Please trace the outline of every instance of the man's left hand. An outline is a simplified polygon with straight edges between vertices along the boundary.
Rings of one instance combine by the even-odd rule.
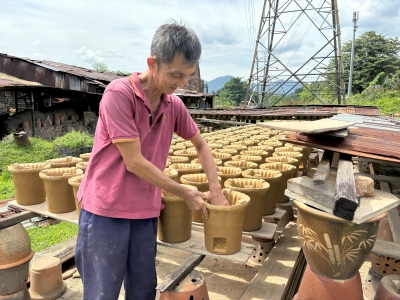
[[[216,206],[229,206],[229,203],[225,197],[222,192],[222,190],[219,191],[214,193],[210,192],[209,197],[209,203]]]

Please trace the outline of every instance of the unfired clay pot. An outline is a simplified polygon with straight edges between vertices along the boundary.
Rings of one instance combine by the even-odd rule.
[[[68,183],[72,186],[74,198],[75,200],[76,209],[78,217],[79,217],[81,209],[81,206],[77,197],[77,193],[79,189],[80,185],[84,175],[82,174],[80,175],[74,176],[68,179]]]
[[[174,163],[169,166],[170,169],[178,170],[178,181],[176,182],[180,182],[180,179],[182,175],[189,174],[193,174],[198,173],[202,171],[202,167],[201,164],[189,163]]]
[[[301,161],[303,157],[303,155],[299,152],[294,152],[296,151],[290,152],[286,152],[286,151],[284,152],[275,152],[274,151],[273,156],[283,156],[296,158],[299,161]],[[300,167],[300,163],[298,168],[297,168],[293,176],[295,177],[299,176],[298,175],[296,171],[301,170],[303,170]]]
[[[183,150],[187,148],[183,145],[179,145],[175,144],[176,145],[171,145],[170,148],[170,150],[176,151],[181,150]]]
[[[16,293],[26,287],[29,271],[29,263],[35,253],[31,248],[30,240],[27,232],[23,226],[19,223],[17,224],[0,230],[0,295],[8,295]]]
[[[261,156],[262,158],[261,162],[259,164],[263,163],[268,156],[269,158],[272,154],[270,152],[263,150],[249,149],[247,150],[243,150],[239,153],[242,155],[248,156]]]
[[[279,188],[278,198],[276,199],[276,203],[283,203],[289,201],[288,197],[284,195],[284,193],[287,187],[287,181],[291,178],[292,178],[296,169],[295,166],[283,163],[276,162],[278,163],[269,163],[261,164],[260,167],[262,169],[268,169],[280,171],[282,174],[282,178],[283,179],[278,182],[278,190]]]
[[[232,155],[228,153],[214,153],[216,152],[212,153],[212,155],[213,157],[221,160],[223,164],[226,161],[228,161],[232,159]]]
[[[264,140],[266,141],[262,141],[257,145],[267,145],[273,147],[274,149],[276,148],[284,146],[282,145],[284,144],[278,141],[270,140]]]
[[[183,175],[180,179],[183,184],[194,186],[196,187],[198,191],[203,192],[203,193],[209,191],[209,183],[206,174],[202,173],[197,173],[199,174],[191,174]],[[200,223],[203,223],[203,215],[201,210],[195,210],[193,211],[192,212],[192,221]],[[218,177],[219,182],[221,182],[221,177]]]
[[[83,172],[84,173],[85,173],[88,163],[88,161],[84,161],[82,162],[78,162],[76,165],[76,167],[82,170]]]
[[[214,143],[208,143],[208,145],[211,150],[214,149],[218,149],[223,148],[223,145],[222,144]]]
[[[157,234],[159,239],[167,243],[176,243],[183,242],[190,239],[191,235],[192,213],[184,199],[163,190],[162,193],[162,201],[165,207],[161,210],[158,225],[158,230]],[[185,185],[187,187],[193,189],[198,189],[193,186]]]
[[[271,157],[273,152],[274,152],[274,148],[271,146],[265,145],[262,145],[258,146],[251,146],[247,149],[250,150],[261,150],[266,151],[270,154],[266,157]],[[264,160],[265,162],[265,159]]]
[[[242,169],[242,171],[252,168],[254,169],[258,167],[258,164],[256,163],[244,160],[237,160],[233,161],[233,160],[231,161],[226,161],[224,165],[228,167],[234,167]]]
[[[74,196],[72,186],[68,184],[68,179],[74,176],[78,175],[83,174],[82,170],[75,167],[70,168],[53,168],[44,170],[39,173],[39,177],[43,179],[47,198],[47,205],[49,212],[56,213],[64,213],[72,211],[76,209],[75,199]]]
[[[213,159],[216,166],[222,166],[222,160],[215,158]],[[200,164],[200,160],[197,158],[192,161],[191,162],[191,163],[195,163]]]
[[[232,145],[228,145],[223,148],[230,149],[234,149],[239,151],[243,150],[247,150],[248,148],[247,146],[240,144],[230,144]]]
[[[292,165],[296,167],[296,169],[293,174],[293,177],[297,177],[298,175],[299,164],[299,160],[293,157],[281,156],[272,156],[274,157],[269,157],[265,159],[266,163],[272,163],[279,162],[288,164]]]
[[[174,169],[171,169],[168,168],[164,169],[164,174],[170,178],[171,179],[179,183],[180,183],[179,177],[178,175],[178,171]]]
[[[238,152],[238,150],[231,148],[224,148],[220,149],[215,149],[211,152],[216,153],[228,153],[232,155],[236,155]]]
[[[207,250],[213,253],[223,255],[232,254],[238,252],[241,248],[242,234],[246,208],[249,204],[250,200],[249,196],[239,192],[227,189],[223,189],[223,193],[231,206],[216,206],[206,203],[207,210],[209,215],[207,219],[204,220],[204,227],[205,245]],[[208,191],[205,195],[209,196]]]
[[[189,157],[185,156],[169,156],[167,159],[167,161],[170,161],[172,163],[189,163],[190,161]]]
[[[250,203],[247,207],[245,213],[245,218],[243,228],[244,231],[252,231],[259,230],[262,225],[262,219],[265,200],[266,194],[270,187],[268,183],[261,179],[237,178],[227,179],[223,187],[237,191],[250,196]]]
[[[180,150],[174,151],[174,156],[181,156],[188,157],[189,159],[189,161],[191,161],[198,157],[197,151],[195,151],[186,149],[184,150]]]
[[[89,161],[91,154],[91,152],[87,153],[83,153],[82,155],[81,153],[79,157],[84,161],[82,162],[86,162]]]
[[[280,194],[279,183],[282,179],[282,173],[278,171],[274,170],[264,169],[250,169],[243,171],[242,176],[246,178],[262,179],[269,183],[270,187],[265,196],[264,201],[263,211],[263,215],[269,215],[275,213],[276,201],[279,197]]]
[[[39,176],[39,172],[45,169],[48,169],[52,166],[48,163],[26,163],[22,164],[13,164],[8,166],[8,170],[12,175],[16,196],[16,200],[18,204],[23,205],[32,205],[41,203],[46,200],[46,195],[43,182]]]
[[[61,262],[59,258],[53,257],[42,257],[32,263],[31,267],[30,278],[31,283],[29,291],[31,296],[32,300],[51,300],[56,299],[66,292],[66,287],[62,279],[62,273]]]
[[[82,159],[80,158],[69,156],[67,156],[67,157],[51,159],[46,161],[46,162],[51,164],[51,168],[62,168],[75,167],[77,163],[82,161]]]
[[[294,203],[298,207],[297,214],[298,230],[303,251],[306,258],[307,262],[312,270],[326,277],[334,279],[348,279],[356,275],[356,274],[373,247],[375,242],[379,224],[379,220],[386,216],[387,212],[361,224],[357,224],[316,209],[301,202],[295,200]]]
[[[232,160],[245,160],[253,162],[258,164],[259,165],[263,163],[263,160],[261,156],[257,155],[236,155],[232,157]]]
[[[242,176],[242,171],[240,168],[230,167],[218,167],[216,168],[218,176],[222,177],[221,178],[221,186],[223,187],[226,180],[230,178],[238,178]]]

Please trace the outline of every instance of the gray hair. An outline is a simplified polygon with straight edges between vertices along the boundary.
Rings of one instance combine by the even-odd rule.
[[[184,25],[177,24],[174,20],[172,23],[163,25],[158,28],[152,40],[151,47],[151,55],[156,57],[158,65],[159,67],[161,62],[169,64],[172,63],[176,55],[182,54],[186,61],[190,68],[191,67],[198,63],[201,53],[201,44],[195,32]]]

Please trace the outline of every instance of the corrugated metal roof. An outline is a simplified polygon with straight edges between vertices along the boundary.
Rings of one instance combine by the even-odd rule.
[[[24,80],[2,73],[0,73],[0,89],[1,87],[14,86],[42,86],[41,84],[36,82]]]
[[[188,89],[183,89],[179,88],[173,93],[178,96],[191,97],[207,97],[214,96],[214,94],[208,94],[195,91],[187,90]]]

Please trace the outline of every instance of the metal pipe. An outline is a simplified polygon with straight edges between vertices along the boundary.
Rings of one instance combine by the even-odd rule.
[[[352,80],[354,68],[354,55],[355,37],[356,29],[358,28],[357,23],[359,15],[359,12],[353,12],[353,24],[354,22],[353,34],[352,47],[351,51],[350,70],[349,76],[348,93],[348,98],[352,97],[351,96],[352,90]]]

